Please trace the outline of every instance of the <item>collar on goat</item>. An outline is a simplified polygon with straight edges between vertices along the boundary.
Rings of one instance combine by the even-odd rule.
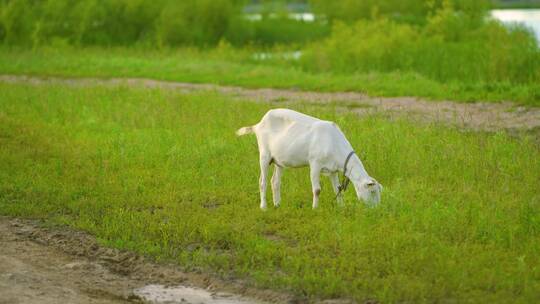
[[[348,155],[345,161],[343,169],[343,179],[339,186],[338,187],[338,192],[336,196],[336,200],[342,192],[346,191],[347,188],[350,182],[350,180],[346,175],[347,165],[350,159],[355,152],[353,151],[351,151]]]

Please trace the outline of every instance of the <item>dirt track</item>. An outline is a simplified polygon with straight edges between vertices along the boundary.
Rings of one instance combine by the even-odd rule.
[[[447,101],[426,101],[412,97],[380,98],[370,97],[364,94],[349,92],[322,93],[277,89],[248,89],[239,87],[184,83],[137,78],[112,78],[108,79],[88,78],[72,78],[0,75],[0,82],[15,83],[27,83],[35,85],[46,84],[62,84],[76,86],[105,85],[110,86],[126,85],[130,86],[173,89],[186,92],[206,90],[215,91],[235,97],[257,101],[273,102],[278,105],[286,105],[298,102],[316,104],[323,104],[331,102],[340,110],[357,113],[363,115],[374,113],[379,113],[390,116],[404,116],[416,120],[428,122],[435,122],[457,126],[462,128],[485,131],[507,130],[512,132],[517,131],[533,131],[540,134],[540,108],[518,106],[511,102],[501,103],[459,103]]]
[[[221,280],[205,274],[183,272],[173,265],[155,264],[135,254],[99,246],[94,238],[87,234],[67,229],[44,228],[38,222],[0,217],[0,304],[97,303],[139,303],[143,302],[160,303],[190,303],[229,304],[274,302],[278,303],[303,302],[302,300],[283,293],[246,287],[242,282]],[[151,292],[153,297],[145,298]]]

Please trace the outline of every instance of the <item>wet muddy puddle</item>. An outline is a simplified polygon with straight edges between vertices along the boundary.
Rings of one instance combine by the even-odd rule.
[[[210,292],[204,289],[182,286],[167,286],[155,284],[149,285],[134,290],[134,294],[144,301],[150,303],[160,304],[165,303],[169,304],[184,303],[197,304],[201,303],[208,304],[240,304],[255,303],[251,300],[247,300],[233,294],[225,293],[218,293]]]

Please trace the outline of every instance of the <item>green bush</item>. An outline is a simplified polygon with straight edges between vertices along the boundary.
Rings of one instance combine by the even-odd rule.
[[[409,55],[419,37],[418,33],[410,25],[401,25],[386,19],[382,19],[374,21],[361,20],[351,26],[338,21],[333,27],[331,36],[322,43],[315,44],[307,50],[302,59],[302,63],[307,69],[329,70],[341,72],[368,71],[374,70],[381,71],[388,71],[396,69],[404,69],[410,64]]]
[[[245,0],[185,0],[181,1],[167,0],[146,1],[142,0],[89,0],[85,1],[63,0],[46,0],[42,1],[22,0],[7,0],[0,3],[0,40],[9,45],[31,45],[35,46],[56,44],[83,45],[98,45],[111,46],[156,43],[161,46],[195,45],[200,46],[214,46],[222,39],[226,39],[235,45],[245,45],[249,44],[268,45],[290,43],[302,43],[328,35],[329,27],[323,23],[305,22],[288,19],[286,10],[277,18],[264,18],[260,21],[253,22],[245,18],[242,11]]]
[[[12,0],[3,2],[0,6],[2,13],[0,22],[5,32],[3,40],[5,44],[16,45],[33,45],[50,44],[58,40],[62,40],[74,45],[86,44],[115,45],[127,45],[151,36],[154,26],[154,21],[157,17],[165,0],[153,2],[141,0],[116,0],[112,1],[94,0],[83,1],[61,0],[33,1],[25,0]]]
[[[428,18],[424,27],[410,25],[385,19],[360,20],[353,24],[337,22],[333,26],[331,35],[321,43],[311,45],[306,51],[300,63],[306,70],[344,72],[366,72],[412,71],[434,79],[446,81],[451,80],[485,82],[497,81],[523,83],[540,81],[540,51],[534,36],[531,32],[520,26],[506,27],[497,21],[481,19],[461,11],[455,11],[449,3]]]
[[[295,43],[300,44],[312,41],[316,41],[321,39],[327,37],[330,31],[330,27],[326,24],[319,22],[308,22],[292,19],[284,16],[273,18],[264,18],[259,21],[251,21],[244,18],[240,18],[231,26],[229,31],[226,33],[225,38],[235,45],[244,45],[250,43],[258,45],[267,46],[277,44],[290,44]]]
[[[189,44],[205,45],[216,44],[226,31],[230,20],[241,14],[240,8],[243,1],[231,0],[185,0],[181,1],[165,0],[148,1],[142,0],[90,0],[86,1],[58,0],[35,1],[27,0],[9,0],[0,3],[0,34],[5,44],[14,45],[32,45],[50,44],[54,41],[60,39],[74,45],[129,45],[146,41],[158,42],[166,45]]]
[[[33,23],[36,18],[35,13],[35,3],[25,0],[11,0],[13,1],[1,2],[0,5],[0,23],[4,32],[3,42],[7,44],[11,44],[15,43],[20,44],[29,44],[31,41],[32,31],[34,30],[35,24]]]
[[[371,0],[362,0],[364,1],[352,0],[333,1],[329,0],[311,0],[310,2],[316,14],[322,17],[328,18],[330,21],[335,20],[339,20],[347,22],[352,22],[361,19],[366,19],[370,18],[374,15],[389,16],[393,16],[399,19],[417,20],[423,16],[427,15],[429,7],[427,6],[425,1],[411,0],[389,0],[385,1]]]
[[[339,20],[347,22],[353,22],[362,19],[368,19],[376,16],[390,18],[395,21],[405,22],[419,24],[424,24],[428,17],[435,11],[442,7],[450,5],[459,11],[476,18],[483,17],[489,8],[490,0],[433,0],[429,1],[423,0],[387,0],[383,1],[375,0],[343,0],[339,1],[331,0],[310,0],[310,3],[313,8],[315,13],[330,20]]]
[[[194,1],[170,2],[162,11],[157,23],[157,38],[160,43],[169,45],[188,44],[204,45],[207,44],[216,44],[223,36],[230,24],[232,19],[239,14],[238,8],[232,1],[226,0],[198,0]]]

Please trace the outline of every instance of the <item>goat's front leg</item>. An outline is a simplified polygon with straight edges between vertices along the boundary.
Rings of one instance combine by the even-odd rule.
[[[339,185],[340,187],[338,173],[332,173],[329,177],[331,181],[334,191],[334,192],[337,196],[337,202],[339,206],[342,206],[343,204],[343,193],[340,193],[339,192]]]
[[[266,210],[267,206],[266,199],[267,177],[268,174],[269,164],[271,157],[264,155],[260,154],[260,168],[261,170],[259,182],[260,190],[260,207],[262,210]]]
[[[320,192],[321,192],[320,181],[320,176],[321,168],[319,165],[315,164],[310,164],[310,174],[312,186],[313,198],[313,206],[312,204],[313,209],[317,208],[318,207]]]
[[[271,181],[273,196],[273,202],[275,207],[279,207],[281,198],[280,197],[280,192],[281,176],[283,169],[276,164],[275,166],[274,164],[274,169]]]

